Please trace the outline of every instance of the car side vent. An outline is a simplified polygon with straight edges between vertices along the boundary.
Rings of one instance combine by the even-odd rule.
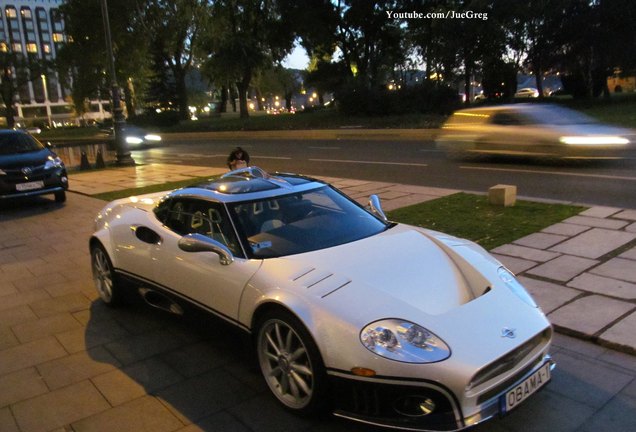
[[[350,279],[345,277],[339,276],[327,271],[321,271],[314,268],[306,268],[289,277],[299,288],[303,288],[310,291],[318,297],[324,298],[350,283]]]

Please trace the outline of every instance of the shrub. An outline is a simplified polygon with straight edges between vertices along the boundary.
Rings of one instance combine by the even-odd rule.
[[[459,96],[455,90],[440,84],[427,82],[413,86],[405,86],[398,90],[390,90],[384,87],[380,88],[368,88],[357,83],[344,88],[336,94],[339,103],[339,109],[346,115],[381,115],[423,113],[448,114],[457,109],[460,103]]]

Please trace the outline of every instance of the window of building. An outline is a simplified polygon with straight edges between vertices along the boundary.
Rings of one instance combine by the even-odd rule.
[[[51,52],[51,46],[48,44],[42,44],[42,51],[46,54],[50,54]]]
[[[28,53],[38,53],[37,44],[33,42],[30,42],[26,44],[26,48]]]
[[[6,15],[8,19],[12,19],[17,18],[17,12],[15,8],[13,7],[7,7],[6,10]]]
[[[22,44],[19,42],[17,42],[12,44],[12,49],[14,52],[18,52],[18,53],[22,52]]]
[[[63,34],[61,33],[53,33],[53,41],[57,43],[59,42],[63,42],[64,41]]]
[[[30,8],[26,7],[22,7],[24,8],[21,8],[21,15],[25,18],[29,19],[33,17],[32,16]]]

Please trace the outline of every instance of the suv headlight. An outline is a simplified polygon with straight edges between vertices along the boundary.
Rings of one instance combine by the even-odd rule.
[[[385,319],[367,325],[360,333],[360,340],[365,347],[374,353],[387,359],[409,363],[429,363],[442,361],[449,357],[451,353],[450,349],[443,340],[425,328],[406,320],[392,319]]]
[[[516,294],[519,298],[529,305],[533,307],[537,308],[538,306],[534,300],[519,281],[517,279],[514,274],[504,267],[500,267],[498,270],[498,274],[500,278],[512,292]]]
[[[59,168],[64,167],[64,164],[62,160],[58,157],[50,157],[48,158],[50,159],[45,162],[44,169],[48,169]]]

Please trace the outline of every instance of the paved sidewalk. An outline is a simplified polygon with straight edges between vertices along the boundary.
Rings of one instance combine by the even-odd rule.
[[[87,240],[93,229],[93,217],[105,203],[89,196],[95,193],[224,172],[219,168],[150,165],[105,171],[73,173],[70,181],[72,192],[63,206],[43,197],[17,208],[0,208],[0,432],[236,431],[241,432],[371,432],[371,428],[330,417],[312,419],[293,416],[275,403],[254,365],[241,347],[237,333],[212,321],[194,322],[172,317],[142,305],[110,310],[99,301],[92,282]],[[580,215],[495,250],[497,257],[518,273],[557,328],[552,351],[558,365],[551,384],[505,419],[491,421],[476,428],[476,432],[578,431],[636,431],[635,293],[636,289],[636,212],[594,207]],[[363,203],[371,192],[381,195],[386,210],[451,194],[452,190],[343,179],[326,179]]]

